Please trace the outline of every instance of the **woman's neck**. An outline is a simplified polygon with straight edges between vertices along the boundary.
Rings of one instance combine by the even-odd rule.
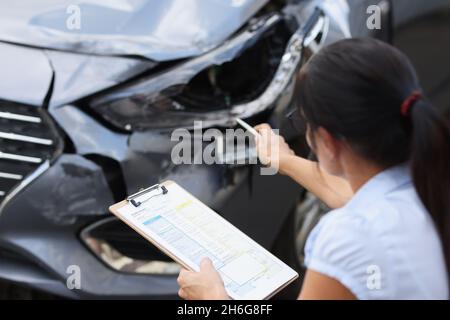
[[[345,171],[345,178],[348,182],[354,193],[355,193],[365,184],[372,178],[381,172],[385,170],[385,168],[371,163],[365,160],[359,159],[353,159],[352,161],[346,162],[347,164],[344,169]]]

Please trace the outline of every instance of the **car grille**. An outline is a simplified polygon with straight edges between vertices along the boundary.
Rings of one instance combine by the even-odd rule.
[[[61,149],[62,143],[55,126],[46,112],[43,108],[19,104],[7,101],[0,100],[0,204],[4,200],[6,196],[19,185],[24,183],[28,177],[40,167],[52,160]]]

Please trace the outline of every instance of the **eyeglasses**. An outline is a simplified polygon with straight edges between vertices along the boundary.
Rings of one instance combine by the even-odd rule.
[[[294,106],[291,110],[289,110],[285,117],[288,119],[291,125],[298,133],[302,135],[306,135],[307,127],[306,121],[305,121],[304,117],[300,114],[298,106]]]
[[[302,135],[306,135],[308,127],[308,125],[306,121],[304,116],[301,115],[298,107],[293,107],[293,108],[289,110],[287,114],[285,115],[286,119],[288,119],[291,125],[298,133]],[[334,131],[333,134],[334,137],[342,140],[346,140],[345,136],[338,132],[339,131]]]

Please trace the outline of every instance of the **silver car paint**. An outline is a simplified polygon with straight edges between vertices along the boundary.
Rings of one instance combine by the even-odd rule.
[[[1,2],[0,7],[1,16],[0,23],[0,40],[16,43],[75,52],[104,55],[138,55],[157,61],[164,61],[185,58],[201,54],[219,45],[237,30],[265,4],[268,0],[142,0],[116,0],[112,1],[90,0],[77,1],[69,0],[23,0],[14,2]],[[79,29],[66,25],[72,16],[71,5],[79,9]]]

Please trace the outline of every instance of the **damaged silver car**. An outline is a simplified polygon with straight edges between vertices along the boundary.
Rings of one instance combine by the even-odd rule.
[[[72,298],[175,298],[178,287],[175,280],[180,267],[107,212],[109,206],[142,188],[166,179],[176,181],[251,237],[300,271],[302,267],[299,255],[302,240],[322,212],[316,201],[290,180],[281,176],[260,176],[254,165],[217,164],[213,165],[174,165],[171,161],[171,130],[178,128],[192,129],[195,120],[201,120],[206,128],[226,129],[235,127],[234,119],[237,115],[252,124],[267,122],[280,129],[287,140],[296,141],[295,147],[298,154],[307,156],[309,152],[302,136],[291,127],[285,115],[291,107],[296,72],[311,55],[325,45],[351,35],[351,1],[225,0],[206,1],[182,0],[98,1],[27,0],[0,5],[0,246],[0,273],[6,297],[39,297],[47,295]],[[300,280],[281,293],[281,297],[293,297],[298,290]],[[70,286],[70,280],[76,270],[79,277],[78,286]]]

